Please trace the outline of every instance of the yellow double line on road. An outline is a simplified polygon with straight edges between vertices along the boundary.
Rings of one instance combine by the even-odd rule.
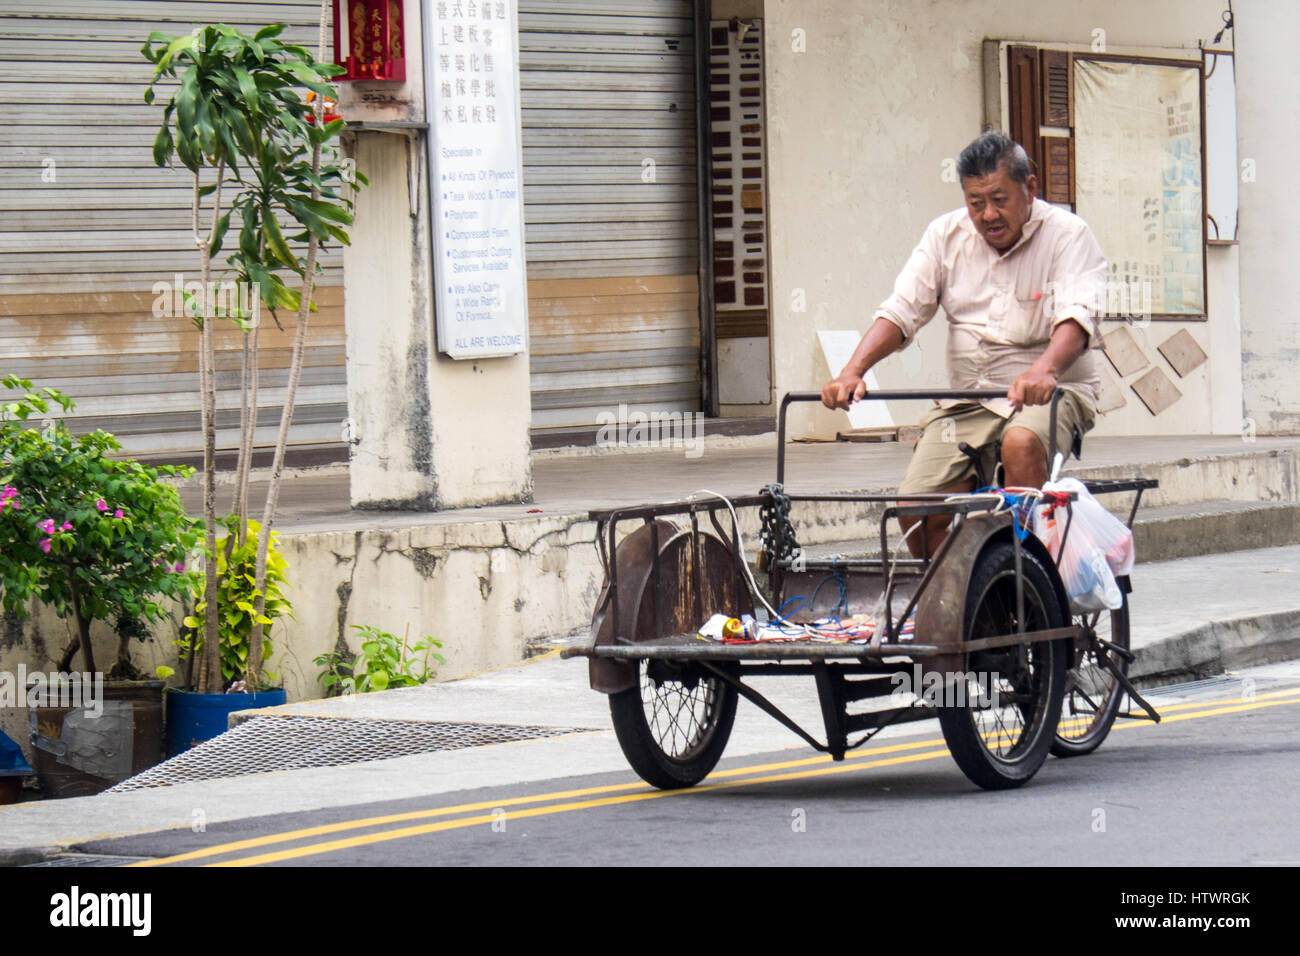
[[[454,816],[449,819],[346,837],[208,863],[209,866],[246,866],[285,861],[399,839],[492,823],[500,819],[500,811],[510,807],[523,807],[509,812],[508,819],[519,819],[671,797],[681,797],[760,784],[810,778],[929,760],[949,755],[942,738],[888,745],[851,753],[841,764],[823,756],[716,771],[709,778],[712,782],[682,790],[656,790],[638,782],[536,794],[339,822],[231,842],[132,865],[146,867],[189,862],[318,837],[398,823]],[[1160,711],[1165,723],[1222,715],[1300,702],[1300,687],[1217,702],[1198,702],[1167,706]],[[1153,725],[1144,722],[1118,723],[1115,728]]]

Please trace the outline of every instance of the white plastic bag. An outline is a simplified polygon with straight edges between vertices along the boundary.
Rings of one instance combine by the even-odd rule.
[[[1068,478],[1044,484],[1043,491],[1073,492],[1078,496],[1071,506],[1073,515],[1066,534],[1066,511],[1048,505],[1040,509],[1034,530],[1056,562],[1074,612],[1087,612],[1121,608],[1123,597],[1115,578],[1130,573],[1134,562],[1133,536],[1131,530],[1102,507],[1079,480]],[[1066,536],[1062,554],[1061,535]]]

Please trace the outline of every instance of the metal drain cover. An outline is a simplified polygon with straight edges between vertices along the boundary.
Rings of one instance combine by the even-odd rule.
[[[36,863],[26,864],[26,867],[117,867],[145,861],[150,858],[144,857],[118,856],[111,855],[70,853],[60,855],[51,859]]]
[[[594,729],[519,725],[401,721],[316,717],[252,717],[228,731],[109,789],[109,793],[164,787],[190,782],[306,768],[334,767],[425,753],[588,732]]]

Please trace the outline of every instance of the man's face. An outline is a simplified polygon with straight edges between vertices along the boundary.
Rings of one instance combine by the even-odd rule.
[[[977,230],[989,244],[999,252],[1007,251],[1020,239],[1023,227],[1028,218],[1036,188],[1036,177],[1031,174],[1025,184],[1018,183],[1010,177],[1005,164],[1000,164],[995,172],[983,177],[969,177],[961,180],[969,216]]]

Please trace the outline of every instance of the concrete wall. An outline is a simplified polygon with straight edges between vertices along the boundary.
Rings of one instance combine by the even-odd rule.
[[[896,275],[930,219],[962,204],[959,185],[942,179],[943,164],[979,133],[984,114],[982,45],[985,38],[1088,48],[1097,29],[1104,30],[1108,52],[1140,52],[1198,60],[1197,40],[1210,38],[1220,25],[1221,0],[1156,0],[1138,5],[1121,0],[1068,4],[997,0],[977,4],[769,0],[765,3],[771,198],[775,391],[819,388],[830,374],[816,345],[815,329],[866,328],[876,305],[888,295]],[[1155,322],[1138,336],[1154,363],[1164,364],[1153,348],[1180,327],[1187,327],[1212,360],[1181,381],[1167,365],[1164,369],[1184,393],[1181,401],[1158,418],[1152,416],[1129,389],[1128,406],[1101,421],[1098,434],[1235,433],[1241,426],[1239,346],[1234,318],[1238,276],[1235,250],[1216,249],[1209,256],[1209,322]],[[909,350],[886,360],[876,371],[882,387],[946,387],[945,322],[941,311]],[[842,414],[804,407],[793,414],[794,434],[829,436],[846,421]],[[892,409],[896,422],[915,421],[924,406],[899,404]],[[1288,33],[1272,32],[1279,57]],[[1273,119],[1288,114],[1269,101]],[[805,311],[794,311],[799,297],[806,301]],[[792,49],[800,39],[805,53]]]
[[[1237,55],[1238,153],[1243,165],[1240,193],[1241,313],[1245,414],[1261,432],[1300,433],[1300,268],[1300,232],[1296,228],[1297,202],[1293,179],[1300,143],[1300,71],[1297,67],[1296,42],[1300,35],[1300,7],[1292,0],[1239,0],[1235,5]]]

